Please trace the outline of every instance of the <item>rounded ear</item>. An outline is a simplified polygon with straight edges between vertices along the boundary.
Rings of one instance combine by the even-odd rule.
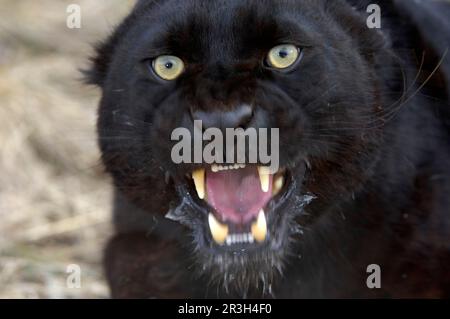
[[[129,29],[131,24],[141,15],[142,15],[149,10],[155,5],[159,5],[163,0],[139,0],[130,14],[116,29],[106,40],[95,45],[95,53],[90,59],[90,66],[86,69],[81,70],[85,83],[95,85],[102,87],[106,78],[110,64],[114,55],[115,49],[125,34]]]
[[[431,1],[421,1],[395,0],[395,4],[400,12],[409,17],[419,33],[417,38],[421,37],[424,43],[432,48],[438,60],[437,63],[441,62],[441,69],[444,74],[447,81],[447,89],[450,93],[450,19],[450,2],[441,0]]]
[[[98,44],[95,49],[95,53],[90,59],[90,66],[86,69],[82,69],[83,79],[86,84],[96,85],[102,87],[104,82],[111,59],[114,51],[115,41],[111,38],[115,37],[113,36],[106,41]]]
[[[113,34],[109,36],[106,40],[95,45],[95,51],[94,55],[90,57],[90,66],[86,69],[81,70],[85,83],[95,85],[102,87],[106,78],[110,64],[116,48],[120,41],[123,37],[127,31],[134,15],[132,14],[126,18],[124,22],[117,28]]]
[[[324,0],[325,8],[342,28],[347,33],[352,36],[361,53],[367,54],[386,49],[389,44],[389,39],[386,34],[383,33],[381,29],[373,28],[368,25],[369,14],[366,9],[374,3],[367,2],[367,6],[364,6],[365,0],[360,1],[338,0]],[[372,0],[371,2],[377,2]]]

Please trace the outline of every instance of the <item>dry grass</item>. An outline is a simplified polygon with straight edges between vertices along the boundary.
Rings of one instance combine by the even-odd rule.
[[[102,1],[88,0],[67,1],[58,0],[25,1],[2,0],[0,15],[0,256],[0,298],[62,298],[73,297],[100,298],[109,296],[102,276],[101,263],[101,249],[109,234],[110,190],[109,182],[100,165],[95,135],[96,106],[99,96],[98,90],[86,87],[79,82],[80,75],[78,69],[86,65],[86,57],[92,53],[90,45],[108,34],[116,23],[129,11],[133,1],[115,0]],[[82,29],[72,30],[66,27],[66,6],[74,2],[80,4],[82,9]],[[66,287],[66,267],[70,264],[79,264],[82,270],[82,289],[70,289]]]

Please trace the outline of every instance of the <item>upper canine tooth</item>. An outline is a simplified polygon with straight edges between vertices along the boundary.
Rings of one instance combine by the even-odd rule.
[[[267,193],[269,191],[270,183],[270,169],[267,167],[259,166],[258,169],[259,176],[260,180],[261,186],[262,191]]]
[[[227,225],[222,224],[210,213],[208,217],[208,221],[211,233],[214,240],[217,244],[222,245],[224,244],[227,239],[228,233],[229,233],[229,229]]]
[[[277,195],[281,190],[284,185],[284,177],[282,176],[280,176],[276,178],[273,184],[273,191],[272,189],[273,195]]]
[[[195,186],[198,196],[200,199],[204,199],[205,197],[205,169],[198,169],[192,173],[192,177],[194,181]]]
[[[267,224],[265,214],[263,210],[260,210],[257,220],[257,221],[252,224],[251,228],[251,232],[254,238],[257,242],[262,242],[266,239],[267,231]]]

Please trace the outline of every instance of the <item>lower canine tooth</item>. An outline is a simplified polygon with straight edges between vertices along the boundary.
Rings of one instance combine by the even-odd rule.
[[[270,183],[270,169],[267,167],[259,166],[258,168],[258,172],[260,180],[261,186],[262,191],[266,193],[269,191]]]
[[[282,176],[278,176],[280,177],[276,178],[273,184],[273,195],[277,195],[281,190],[284,185],[284,177]]]
[[[262,209],[259,213],[258,217],[256,222],[252,224],[251,228],[251,232],[254,238],[257,242],[262,242],[266,239],[267,231],[267,224],[265,215],[263,210]]]
[[[195,171],[194,171],[192,175],[192,177],[194,181],[195,186],[198,196],[200,199],[204,199],[205,197],[205,169],[199,169]]]
[[[229,232],[229,229],[227,225],[222,224],[211,214],[209,214],[208,219],[208,221],[211,233],[214,240],[217,244],[222,245],[224,244]]]

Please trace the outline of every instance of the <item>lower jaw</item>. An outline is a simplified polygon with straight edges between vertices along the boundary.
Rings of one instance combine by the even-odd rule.
[[[198,243],[197,257],[201,262],[200,274],[208,274],[208,280],[221,286],[227,294],[231,293],[241,297],[250,297],[253,292],[258,298],[264,295],[270,296],[272,286],[285,270],[285,262],[289,257],[296,242],[295,238],[299,233],[299,228],[295,221],[298,216],[293,210],[297,209],[300,214],[303,207],[310,203],[311,199],[309,195],[295,196],[301,185],[289,175],[289,181],[284,192],[266,206],[267,221],[269,226],[266,240],[262,243],[247,245],[222,246],[215,243],[211,236],[207,224],[199,225],[202,238]],[[297,197],[306,199],[299,202]]]

